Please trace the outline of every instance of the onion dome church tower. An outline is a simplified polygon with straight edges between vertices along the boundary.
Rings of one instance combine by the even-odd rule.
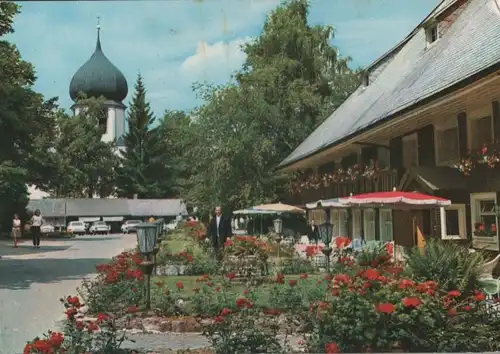
[[[102,137],[102,141],[116,141],[120,149],[123,149],[123,137],[125,133],[126,125],[125,111],[126,107],[122,102],[126,97],[128,93],[128,87],[126,79],[122,72],[103,54],[100,38],[100,26],[98,17],[97,34],[97,41],[95,51],[87,62],[82,65],[74,75],[70,83],[69,92],[71,99],[76,103],[72,107],[73,112],[76,116],[82,108],[78,106],[77,100],[80,93],[84,93],[88,97],[93,97],[98,98],[102,96],[105,98],[104,106],[106,115],[103,119],[103,126],[105,123],[105,132]]]

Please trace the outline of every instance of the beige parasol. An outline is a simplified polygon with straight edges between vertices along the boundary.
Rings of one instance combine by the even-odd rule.
[[[287,213],[304,214],[306,211],[303,209],[290,205],[279,203],[275,203],[271,204],[264,204],[255,206],[251,209],[258,211],[257,210],[270,212],[281,213]]]

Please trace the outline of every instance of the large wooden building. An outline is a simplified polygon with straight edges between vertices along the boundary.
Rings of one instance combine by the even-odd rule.
[[[476,247],[499,251],[498,223],[500,211],[500,173],[496,167],[500,164],[495,144],[500,138],[500,8],[497,0],[444,0],[401,42],[367,68],[359,88],[280,164],[282,170],[301,173],[301,177],[292,191],[288,202],[302,205],[320,199],[347,196],[352,193],[398,190],[422,192],[451,199],[453,205],[439,210],[417,212],[418,233],[424,236],[469,241]],[[417,243],[410,212],[385,209],[367,209],[354,211],[332,210],[330,217],[338,236],[350,231],[353,235],[362,234],[366,240],[393,240],[396,233],[403,244],[409,246]],[[325,214],[321,211],[315,211],[310,216],[321,220]]]

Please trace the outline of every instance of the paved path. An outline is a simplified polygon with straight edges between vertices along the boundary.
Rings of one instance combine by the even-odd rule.
[[[127,338],[135,342],[125,342],[122,347],[132,349],[140,350],[145,352],[150,351],[158,351],[170,349],[170,350],[191,349],[197,349],[209,347],[210,344],[206,337],[199,333],[165,333],[163,334],[127,334]]]
[[[34,249],[28,241],[23,242],[19,248],[15,249],[6,241],[0,241],[0,309],[0,354],[13,354],[22,353],[25,342],[49,329],[57,329],[57,323],[62,317],[63,307],[58,299],[64,296],[76,294],[76,289],[83,277],[91,275],[95,272],[95,265],[109,261],[110,258],[126,249],[130,249],[136,246],[136,235],[126,235],[94,236],[78,237],[74,239],[57,241],[42,241],[41,249]]]

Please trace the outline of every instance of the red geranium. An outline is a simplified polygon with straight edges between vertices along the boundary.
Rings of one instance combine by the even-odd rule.
[[[325,345],[325,353],[328,354],[333,354],[342,352],[340,350],[340,349],[336,343],[331,342],[326,344]]]
[[[336,238],[335,239],[335,244],[337,248],[341,248],[348,247],[351,243],[351,239],[347,237],[338,237]]]
[[[402,299],[402,302],[405,307],[413,307],[415,308],[421,305],[422,303],[422,302],[419,298],[415,297],[406,297]]]
[[[382,313],[389,314],[393,313],[395,310],[395,306],[391,303],[381,303],[375,306],[377,311]]]
[[[475,301],[480,302],[485,300],[486,298],[485,294],[476,290],[474,296],[473,296]]]

